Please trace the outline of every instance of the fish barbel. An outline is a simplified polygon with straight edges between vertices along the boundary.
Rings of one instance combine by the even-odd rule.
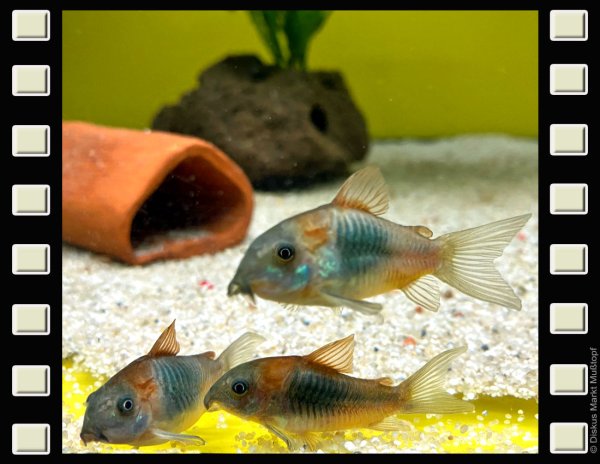
[[[197,444],[205,444],[201,437],[180,433],[193,425],[205,411],[203,399],[210,386],[230,368],[252,358],[256,346],[265,339],[255,333],[247,333],[238,338],[217,358],[212,351],[191,356],[176,356],[179,351],[179,344],[176,339],[175,325],[175,320],[157,340],[148,354],[135,360],[116,374],[97,390],[89,395],[80,437],[85,444],[92,441],[139,446],[156,444],[172,440]]]
[[[448,414],[470,412],[474,409],[472,404],[455,398],[443,389],[444,379],[451,361],[466,351],[466,347],[455,348],[437,355],[407,379],[394,387],[390,378],[372,379],[362,379],[349,376],[352,371],[354,340],[352,335],[327,345],[306,356],[288,356],[257,359],[235,367],[214,383],[204,398],[206,408],[216,405],[242,418],[260,423],[285,442],[291,450],[305,446],[314,451],[319,446],[319,436],[314,432],[342,430],[356,428],[369,428],[377,430],[394,430],[405,429],[406,423],[394,414],[423,413]]]
[[[364,299],[400,288],[413,303],[437,312],[440,302],[438,279],[474,298],[518,310],[521,306],[521,301],[495,268],[494,261],[531,216],[527,214],[448,234],[432,239],[433,232],[424,226],[402,226],[382,218],[388,207],[388,196],[386,184],[378,168],[370,166],[355,173],[344,183],[331,203],[284,220],[255,239],[246,252],[228,288],[228,295],[242,294],[254,299],[254,295],[288,305],[315,305],[335,308],[346,307],[368,314],[376,314],[383,306]]]

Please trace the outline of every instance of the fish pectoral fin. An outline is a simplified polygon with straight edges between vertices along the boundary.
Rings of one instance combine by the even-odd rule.
[[[343,311],[343,307],[338,306],[336,307],[329,307],[336,317],[337,316],[341,316]]]
[[[437,312],[440,304],[440,294],[439,285],[436,279],[430,275],[426,275],[413,282],[402,289],[402,290],[409,299],[415,303],[430,311]]]
[[[158,429],[153,429],[152,431],[155,436],[159,438],[163,439],[167,441],[178,441],[184,443],[198,445],[205,445],[205,440],[198,436],[186,434],[181,434],[173,433]]]
[[[404,431],[406,432],[414,430],[414,426],[408,421],[400,419],[394,416],[390,416],[377,423],[369,426],[370,429],[381,431]]]
[[[283,430],[271,425],[266,425],[269,431],[285,442],[289,450],[293,451],[305,448],[311,451],[315,451],[318,448],[321,441],[316,433],[312,432],[306,432],[298,434],[294,434],[283,431]]]
[[[300,305],[293,304],[289,303],[281,303],[281,306],[287,310],[291,312],[296,312],[300,310]]]
[[[380,304],[362,300],[356,300],[347,298],[324,291],[321,292],[324,299],[333,307],[341,307],[339,306],[347,307],[367,315],[377,315],[384,307]]]
[[[318,434],[314,432],[305,432],[297,435],[298,441],[302,442],[307,449],[311,451],[316,451],[320,446],[321,440]]]
[[[271,425],[266,425],[266,428],[272,433],[283,441],[291,452],[297,449],[296,442],[294,439],[282,430],[275,427]]]

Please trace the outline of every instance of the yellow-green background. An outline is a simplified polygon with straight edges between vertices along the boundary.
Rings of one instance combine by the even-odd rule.
[[[335,11],[313,42],[309,56],[309,69],[336,69],[343,72],[355,100],[365,114],[371,135],[376,138],[415,136],[427,137],[465,133],[499,132],[528,136],[537,136],[537,11],[426,12],[367,12]],[[210,12],[68,11],[63,13],[63,117],[111,125],[138,128],[148,127],[161,105],[177,101],[183,93],[195,86],[199,71],[229,54],[256,53],[264,59],[270,58],[245,12]]]

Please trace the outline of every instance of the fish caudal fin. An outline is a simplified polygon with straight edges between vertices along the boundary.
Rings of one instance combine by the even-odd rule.
[[[247,332],[234,341],[229,347],[225,349],[217,360],[222,362],[225,370],[226,371],[238,365],[251,360],[255,353],[256,347],[261,343],[265,341],[265,338],[255,333]]]
[[[465,352],[467,348],[464,346],[446,351],[436,356],[415,373],[395,388],[398,390],[401,407],[398,412],[411,413],[451,414],[456,413],[471,412],[475,409],[472,404],[455,398],[444,390],[444,384],[449,365],[456,357]]]
[[[442,245],[442,265],[433,275],[462,292],[475,298],[517,310],[521,310],[521,302],[512,289],[505,281],[494,266],[494,260],[502,255],[504,249],[516,234],[525,224],[532,215],[528,214],[495,222],[474,228],[444,235],[437,239]]]

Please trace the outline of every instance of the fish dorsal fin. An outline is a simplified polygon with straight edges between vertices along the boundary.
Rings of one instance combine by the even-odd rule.
[[[305,357],[308,360],[331,368],[341,373],[351,373],[353,369],[354,334],[347,337],[328,344],[316,350]]]
[[[348,178],[339,190],[332,202],[335,205],[346,208],[357,209],[365,211],[377,216],[385,214],[388,209],[389,198],[387,185],[378,167],[374,166],[368,166],[358,171]]]
[[[426,238],[431,238],[433,234],[433,233],[430,229],[425,226],[411,226],[411,229],[418,234]]]
[[[168,328],[167,327],[159,337],[149,352],[147,356],[153,357],[175,355],[179,352],[180,346],[176,338],[175,323],[175,319]]]

